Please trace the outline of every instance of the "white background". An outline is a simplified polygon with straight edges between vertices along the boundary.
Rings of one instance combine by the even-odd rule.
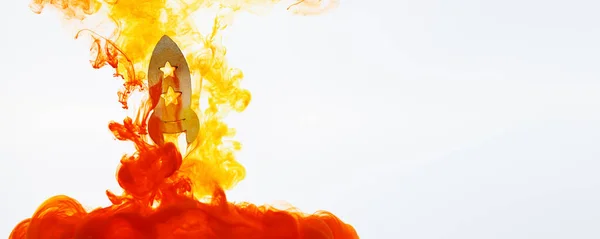
[[[262,204],[285,200],[305,211],[328,210],[354,226],[362,238],[460,239],[501,238],[600,238],[600,146],[600,69],[599,1],[571,0],[438,1],[346,0],[333,14],[317,17],[291,17],[282,12],[265,17],[240,16],[225,37],[232,65],[242,69],[246,77],[243,84],[254,96],[246,112],[228,117],[244,147],[238,158],[247,169],[247,178],[229,193],[231,200]],[[114,175],[120,156],[132,152],[129,143],[115,141],[107,128],[108,121],[123,119],[115,92],[122,82],[111,78],[112,69],[93,70],[89,64],[88,41],[73,39],[53,10],[37,16],[27,8],[27,1],[9,1],[0,7],[0,74],[0,235],[8,235],[17,222],[30,216],[39,204],[54,194],[68,194],[90,208],[109,205],[103,190],[118,189]]]

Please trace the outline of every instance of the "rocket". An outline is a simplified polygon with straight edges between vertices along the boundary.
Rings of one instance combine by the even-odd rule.
[[[196,113],[190,108],[191,104],[191,74],[187,63],[185,57],[175,42],[169,36],[165,35],[158,42],[153,51],[150,61],[148,71],[148,85],[150,89],[149,93],[153,111],[150,116],[148,122],[148,132],[152,140],[158,145],[164,144],[164,134],[168,134],[185,133],[188,146],[195,140],[198,135],[199,129],[199,119]]]

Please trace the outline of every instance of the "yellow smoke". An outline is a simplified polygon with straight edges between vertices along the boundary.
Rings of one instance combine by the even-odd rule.
[[[236,12],[243,11],[262,13],[276,5],[282,0],[98,0],[35,0],[30,7],[38,13],[47,5],[53,5],[69,19],[83,20],[91,16],[114,23],[112,34],[105,36],[95,35],[92,51],[97,57],[92,63],[94,67],[98,68],[108,64],[117,69],[117,73],[125,80],[125,87],[120,94],[120,99],[125,105],[132,90],[147,90],[145,75],[154,46],[163,35],[168,35],[178,44],[186,56],[192,75],[192,109],[196,111],[201,119],[199,135],[196,141],[186,149],[181,150],[187,152],[180,171],[184,176],[189,177],[194,186],[194,194],[199,198],[213,193],[215,184],[228,190],[245,177],[245,168],[235,160],[234,152],[241,148],[241,144],[232,139],[236,131],[223,123],[223,119],[230,110],[241,112],[247,107],[251,99],[251,95],[249,91],[240,87],[243,74],[241,70],[231,67],[226,60],[226,49],[221,43],[221,32],[229,26]],[[337,6],[338,0],[323,1],[319,0],[305,0],[286,4],[292,13],[304,15],[311,15],[324,12]],[[213,9],[216,13],[212,29],[203,33],[198,30],[191,16],[200,9]],[[148,104],[143,102],[137,109],[137,124],[144,126],[145,115],[149,112]],[[92,26],[87,26],[93,36],[96,29]],[[200,103],[201,96],[207,102]]]

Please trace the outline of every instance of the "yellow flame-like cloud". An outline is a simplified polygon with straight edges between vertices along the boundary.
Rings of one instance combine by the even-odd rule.
[[[278,4],[280,0],[108,0],[35,0],[30,7],[39,14],[46,5],[52,5],[61,11],[67,18],[81,20],[94,16],[114,24],[113,34],[106,36],[101,36],[95,33],[95,28],[86,26],[93,37],[92,52],[96,58],[91,62],[96,69],[110,64],[125,81],[124,88],[120,93],[120,100],[126,109],[129,96],[135,90],[148,90],[145,81],[145,74],[153,48],[163,35],[168,35],[176,41],[186,56],[192,75],[192,108],[201,118],[201,127],[198,139],[187,150],[187,155],[180,170],[194,185],[194,195],[198,197],[213,194],[215,184],[224,189],[229,189],[245,177],[245,168],[235,160],[234,152],[240,149],[241,144],[231,139],[236,131],[223,123],[223,117],[231,110],[242,112],[252,99],[249,91],[240,87],[243,74],[241,70],[230,67],[225,57],[226,49],[221,43],[221,32],[228,27],[235,13],[240,11],[263,12]],[[318,0],[301,0],[288,3],[288,10],[296,14],[311,15],[322,13],[336,7],[339,0],[322,1]],[[196,28],[192,15],[199,9],[212,9],[218,10],[211,30],[203,34]],[[144,102],[138,107],[135,121],[143,132],[146,118],[150,110],[148,102]],[[200,99],[201,91],[208,102],[200,108]]]

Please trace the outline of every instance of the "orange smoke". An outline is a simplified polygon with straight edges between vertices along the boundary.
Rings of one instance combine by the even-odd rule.
[[[353,227],[344,223],[331,213],[325,212],[306,214],[293,210],[280,210],[267,206],[257,206],[247,203],[229,203],[224,193],[245,177],[245,168],[236,161],[234,153],[241,148],[241,144],[232,139],[236,131],[224,124],[223,119],[230,110],[243,111],[250,102],[251,94],[239,86],[244,74],[238,69],[230,67],[225,57],[226,49],[221,45],[220,34],[230,23],[237,11],[259,12],[276,5],[280,0],[34,0],[30,7],[38,14],[49,5],[62,12],[67,19],[75,19],[84,23],[93,18],[103,23],[110,23],[111,34],[105,36],[97,33],[100,27],[89,27],[75,36],[91,36],[92,67],[99,68],[108,65],[116,70],[115,75],[124,80],[124,87],[118,92],[119,102],[134,115],[124,119],[122,123],[111,122],[108,127],[118,140],[134,142],[136,153],[122,157],[116,176],[118,183],[125,190],[122,195],[105,192],[113,205],[87,212],[78,201],[67,196],[55,196],[45,201],[35,212],[32,217],[21,222],[15,227],[9,239],[39,238],[43,239],[62,238],[108,239],[129,238],[267,238],[353,239],[358,237]],[[151,143],[146,130],[148,117],[152,110],[146,79],[146,73],[153,47],[163,35],[168,35],[176,41],[184,53],[192,75],[192,109],[200,116],[200,128],[198,138],[186,147],[177,145],[178,135],[166,136],[167,143],[161,146]],[[337,6],[339,0],[301,0],[289,4],[287,9],[296,14],[307,15],[323,13]],[[201,9],[212,9],[218,12],[208,33],[199,33],[190,15]],[[143,95],[142,101],[129,108],[130,95],[137,91]]]

